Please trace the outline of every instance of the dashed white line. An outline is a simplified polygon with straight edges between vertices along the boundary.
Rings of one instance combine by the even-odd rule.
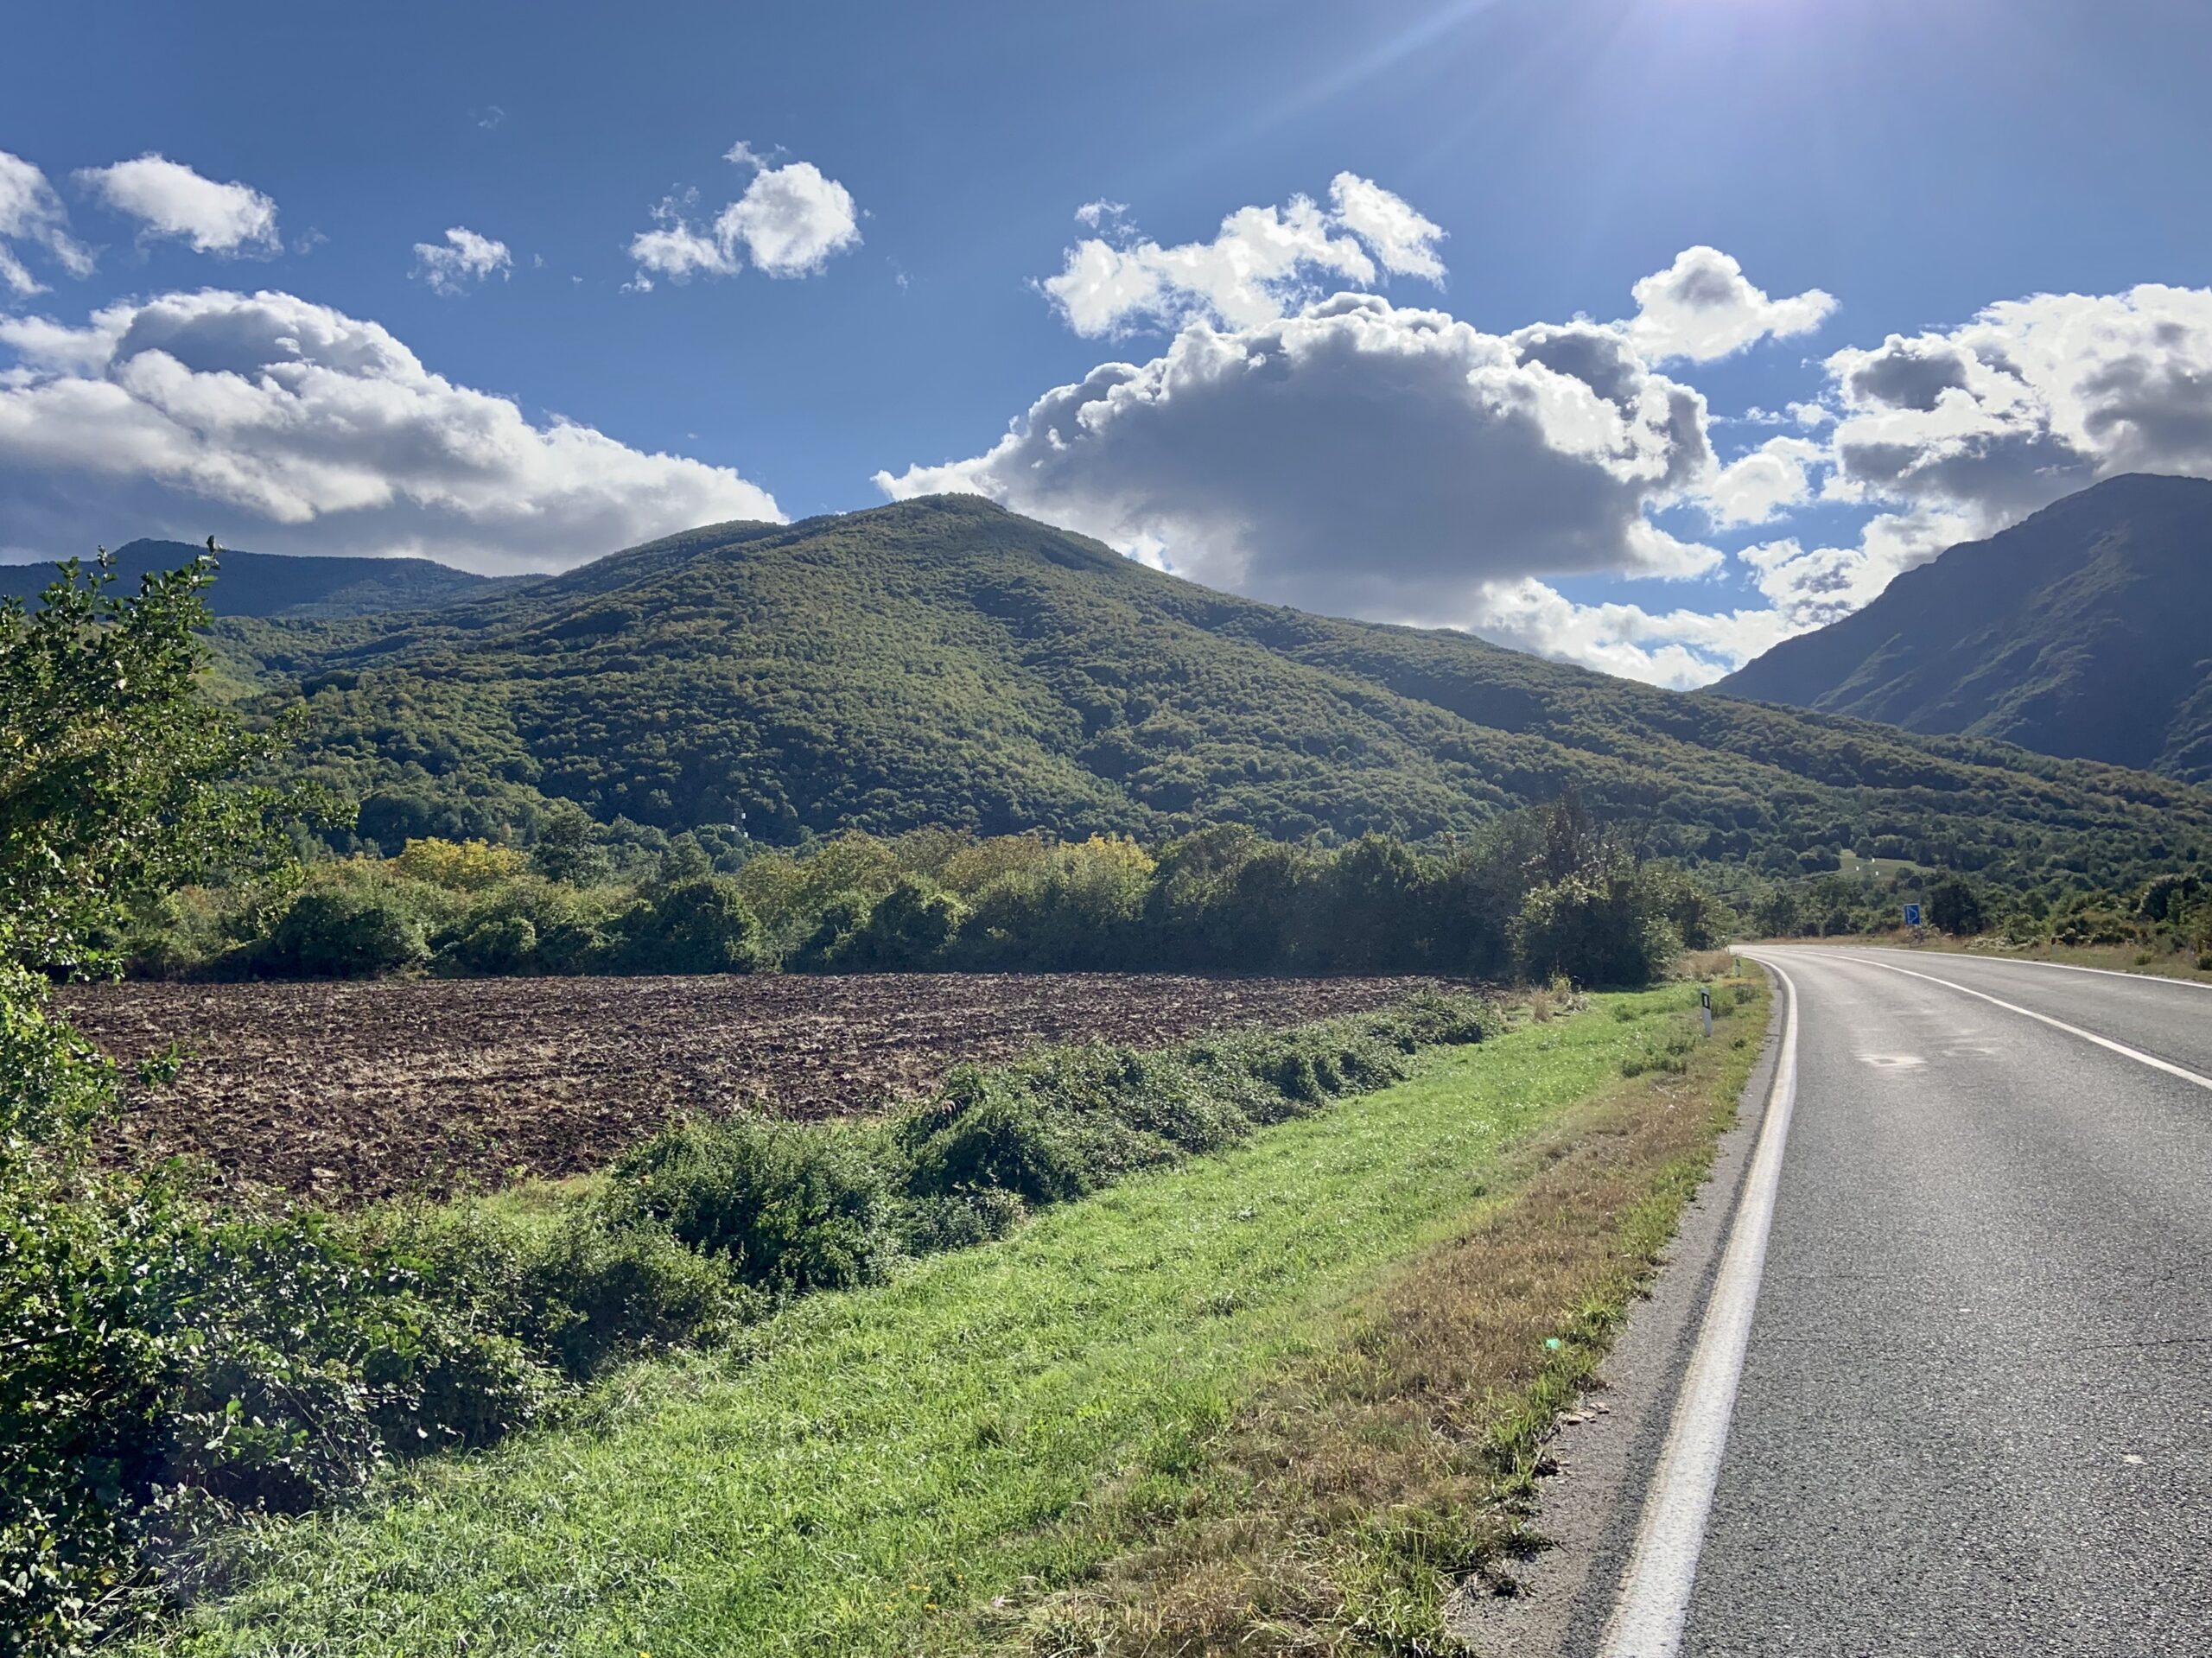
[[[1782,982],[1787,999],[1777,1065],[1761,1132],[1721,1264],[1641,1518],[1637,1539],[1619,1595],[1599,1643],[1599,1658],[1672,1658],[1677,1654],[1730,1426],[1761,1279],[1781,1167],[1796,1090],[1798,996],[1789,975],[1770,962],[1764,964]]]

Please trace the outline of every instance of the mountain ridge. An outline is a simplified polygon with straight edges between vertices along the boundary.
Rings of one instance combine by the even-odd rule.
[[[1993,537],[1958,545],[1896,578],[1871,605],[1826,627],[1782,643],[1711,688],[1722,695],[1877,720],[1925,734],[1992,737],[2063,757],[2094,759],[2202,783],[2212,781],[2212,481],[2139,473],[2111,479],[2059,501]]]
[[[2212,848],[2212,797],[2167,780],[1971,740],[1914,738],[1865,722],[1645,686],[1517,653],[1461,633],[1341,620],[1211,592],[973,497],[943,496],[791,524],[720,524],[669,537],[526,588],[435,610],[321,621],[224,620],[213,633],[227,666],[279,699],[295,689],[308,700],[306,768],[365,800],[359,833],[386,846],[411,834],[527,835],[554,799],[667,832],[745,829],[774,843],[853,827],[888,833],[928,825],[1162,837],[1213,822],[1243,822],[1278,839],[1383,831],[1415,842],[1472,831],[1502,811],[1577,788],[1606,815],[1644,825],[1649,851],[1801,872],[1858,847],[2016,873],[2145,864],[2155,842]]]
[[[541,575],[485,576],[416,556],[367,556],[272,554],[225,549],[219,553],[219,579],[208,592],[210,608],[218,616],[289,619],[325,619],[450,605],[544,580]],[[134,591],[141,577],[180,568],[205,552],[204,546],[155,538],[138,538],[117,548],[111,555],[118,591]],[[0,564],[0,597],[18,596],[33,602],[55,575],[54,562]]]

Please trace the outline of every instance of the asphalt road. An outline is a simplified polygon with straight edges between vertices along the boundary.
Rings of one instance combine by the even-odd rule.
[[[1609,1653],[1721,1655],[2212,1655],[2212,1089],[2089,1039],[2097,1037],[2212,1078],[2212,991],[2183,985],[1925,953],[1761,947],[1753,953],[1786,972],[1798,996],[1795,1087],[1735,1392],[1719,1414],[1726,1438],[1684,1551],[1640,1546],[1630,1582],[1678,1572],[1688,1602],[1671,1636],[1609,1636]],[[1758,1199],[1756,1167],[1733,1225]],[[1677,1407],[1670,1445],[1696,1410]]]

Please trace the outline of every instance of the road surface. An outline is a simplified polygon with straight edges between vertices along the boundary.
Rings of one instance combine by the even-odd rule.
[[[1637,1534],[1618,1590],[1596,1581],[1611,1621],[1585,1616],[1573,1648],[1622,1658],[1734,1655],[2212,1655],[2212,990],[2167,981],[1900,950],[1756,947],[1795,988],[1795,1040],[1742,1190],[1643,1500],[1623,1505]]]

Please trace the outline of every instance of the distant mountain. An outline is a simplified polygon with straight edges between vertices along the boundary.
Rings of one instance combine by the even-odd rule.
[[[1649,848],[1694,858],[1753,858],[1795,873],[1857,847],[2026,879],[2065,865],[2113,874],[2189,848],[2212,854],[2212,795],[2144,774],[1703,695],[1683,696],[1513,652],[1465,635],[1332,619],[1206,590],[976,498],[951,495],[790,524],[711,525],[460,607],[318,623],[229,620],[214,635],[236,678],[309,701],[307,766],[365,800],[361,833],[393,848],[407,835],[524,831],[552,797],[667,830],[746,829],[777,843],[852,826],[887,833],[929,825],[1165,836],[1209,823],[1243,822],[1278,838],[1380,829],[1414,840],[1473,830],[1504,810],[1577,787],[1603,813],[1649,826]]]
[[[304,556],[222,550],[219,577],[210,591],[211,607],[218,616],[305,619],[350,618],[378,612],[436,607],[509,590],[542,578],[535,576],[492,577],[474,575],[417,557]],[[119,589],[133,591],[145,574],[176,569],[205,550],[200,546],[173,541],[139,539],[123,545],[114,555]],[[0,564],[0,598],[18,595],[33,600],[54,577],[53,563]]]
[[[1831,626],[1782,643],[1713,688],[1727,695],[1881,721],[1918,732],[1993,737],[2056,755],[2095,759],[2202,783],[2212,782],[2212,481],[2138,474],[2113,479],[2064,499],[1988,540],[1961,544],[1896,579],[1872,604]]]

